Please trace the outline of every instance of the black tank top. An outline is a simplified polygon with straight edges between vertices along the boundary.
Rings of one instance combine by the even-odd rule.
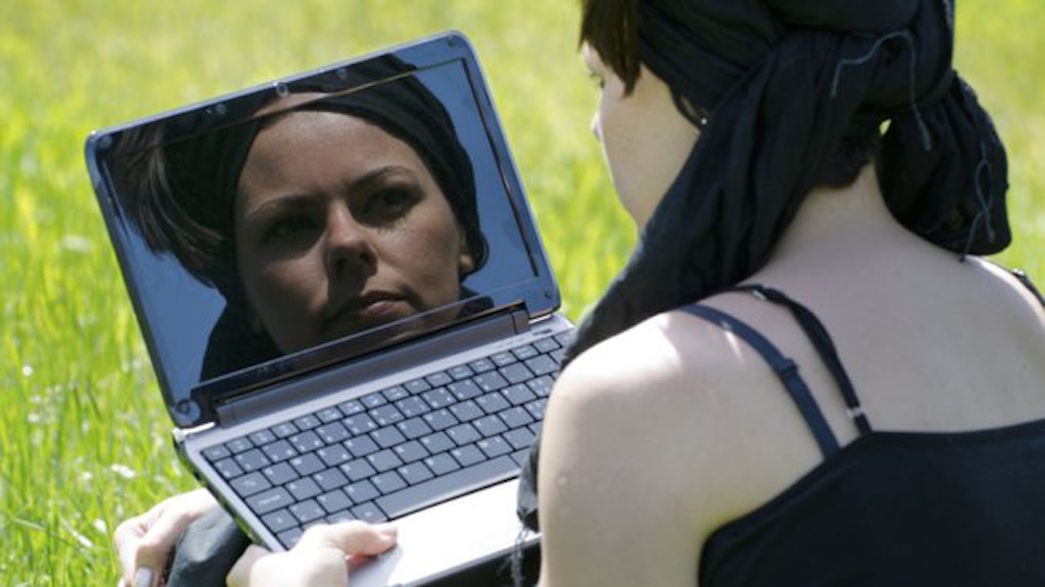
[[[820,447],[825,460],[776,497],[755,510],[718,528],[704,544],[698,576],[701,587],[764,585],[834,586],[1045,585],[1045,419],[991,430],[950,433],[873,431],[825,328],[809,310],[778,291],[758,286],[736,287],[790,309],[835,379],[860,436],[845,447],[840,447],[793,363],[756,331],[736,318],[698,303],[681,309],[738,334],[761,354],[779,376]]]

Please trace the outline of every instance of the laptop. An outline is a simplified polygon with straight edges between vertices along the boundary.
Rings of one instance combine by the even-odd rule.
[[[534,438],[573,327],[559,312],[560,296],[474,50],[462,33],[450,32],[91,134],[86,143],[87,167],[172,421],[174,445],[181,459],[255,541],[273,550],[288,549],[313,524],[346,520],[394,521],[399,529],[398,546],[353,571],[352,585],[425,584],[537,542],[538,536],[524,531],[514,515],[517,475]]]

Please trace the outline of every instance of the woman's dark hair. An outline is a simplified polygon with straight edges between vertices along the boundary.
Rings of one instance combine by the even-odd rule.
[[[153,252],[171,252],[187,270],[203,282],[216,287],[230,303],[242,300],[238,275],[235,270],[234,205],[240,172],[258,131],[285,115],[287,111],[252,118],[240,124],[216,128],[158,146],[163,141],[162,130],[130,131],[117,148],[128,157],[117,169],[123,206]],[[330,111],[364,119],[412,147],[440,188],[463,231],[476,270],[484,265],[489,250],[480,227],[474,175],[469,156],[458,139],[451,119],[443,104],[417,79],[407,74],[412,70],[396,58],[382,57],[292,86],[290,92],[323,94],[324,96],[297,106],[294,110]],[[274,95],[257,98],[242,107],[250,115],[278,98]],[[338,92],[353,85],[374,84],[350,93]]]
[[[630,93],[640,74],[641,57],[639,0],[582,0],[582,12],[580,32],[580,43],[586,43],[597,52],[601,60],[623,81],[626,93]],[[840,188],[850,185],[859,174],[861,169],[872,159],[880,141],[880,135],[876,127],[861,133],[842,136],[833,154],[827,159],[816,180],[818,185]],[[692,119],[690,109],[682,107],[686,102],[676,92],[675,100],[684,116]],[[700,104],[697,109],[710,114],[709,104]]]

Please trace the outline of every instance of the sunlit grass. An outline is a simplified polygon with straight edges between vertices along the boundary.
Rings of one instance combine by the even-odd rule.
[[[441,30],[456,28],[469,34],[480,53],[562,289],[567,312],[576,319],[622,264],[635,238],[632,226],[617,206],[587,122],[596,97],[575,54],[577,9],[573,1],[531,0],[525,2],[401,2],[385,0],[270,2],[224,2],[41,1],[15,0],[0,6],[0,308],[0,585],[113,585],[117,574],[108,539],[115,522],[194,482],[177,463],[168,438],[170,426],[83,166],[82,145],[88,130],[121,122]],[[958,65],[993,113],[1010,150],[1012,188],[1010,197],[1016,244],[1000,258],[1004,263],[1025,266],[1040,283],[1045,277],[1040,261],[1045,247],[1045,118],[1039,105],[1045,78],[1041,60],[1045,17],[1035,1],[960,2]]]

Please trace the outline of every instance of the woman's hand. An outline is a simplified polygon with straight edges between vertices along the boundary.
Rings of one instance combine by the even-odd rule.
[[[176,541],[188,525],[209,510],[218,506],[217,502],[207,490],[203,488],[168,498],[141,515],[123,521],[114,531],[114,540],[122,570],[122,584],[131,587],[153,587],[159,584],[163,572],[167,565]]]
[[[392,525],[386,524],[372,526],[358,521],[329,525],[318,525],[308,529],[291,551],[273,554],[262,548],[254,546],[249,547],[227,576],[227,587],[274,587],[325,586],[348,587],[348,568],[365,557],[382,553],[394,545],[396,540],[396,530]]]

